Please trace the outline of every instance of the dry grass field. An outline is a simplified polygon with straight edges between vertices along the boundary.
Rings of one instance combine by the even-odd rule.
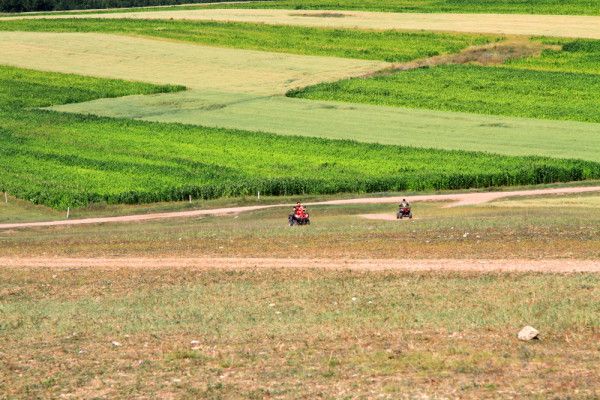
[[[7,398],[96,398],[225,399],[304,398],[309,399],[488,398],[556,398],[591,399],[598,395],[599,284],[597,275],[582,274],[562,275],[512,274],[355,272],[312,270],[251,270],[237,271],[160,269],[152,270],[97,268],[41,269],[0,269],[0,393]],[[525,324],[534,324],[541,332],[541,340],[527,343],[517,341],[516,332]]]
[[[154,19],[201,20],[242,22],[321,27],[372,29],[388,30],[390,29],[407,30],[447,31],[476,33],[566,37],[600,39],[600,17],[596,16],[532,15],[506,14],[461,14],[395,13],[352,11],[241,9],[210,9],[180,10],[174,9],[166,11],[152,11],[148,12],[63,14],[52,16],[25,16],[2,18],[6,20],[17,19],[55,18],[66,19],[95,18],[100,19]]]
[[[345,77],[362,75],[387,67],[387,63],[375,61],[354,60],[331,57],[299,56],[286,54],[222,48],[139,38],[132,39],[124,36],[83,33],[0,32],[0,63],[25,68],[90,76],[118,78],[153,83],[179,83],[189,88],[234,93],[249,93],[261,95],[283,94],[290,89],[324,81],[337,80]]]

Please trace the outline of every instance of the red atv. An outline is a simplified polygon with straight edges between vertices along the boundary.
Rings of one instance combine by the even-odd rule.
[[[397,219],[401,219],[406,218],[412,219],[413,217],[410,207],[400,207],[398,212],[397,215]]]
[[[310,217],[308,213],[303,213],[302,215],[294,214],[290,214],[288,217],[288,221],[290,226],[299,225],[310,225]]]

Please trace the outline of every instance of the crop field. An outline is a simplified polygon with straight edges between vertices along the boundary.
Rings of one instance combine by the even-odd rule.
[[[481,45],[502,39],[500,37],[469,34],[450,34],[426,32],[411,32],[391,31],[371,32],[348,29],[325,29],[291,26],[280,26],[260,24],[212,22],[201,21],[117,20],[84,19],[75,21],[67,19],[31,19],[21,20],[0,21],[0,31],[63,32],[92,32],[154,37],[214,46],[308,55],[400,62],[439,55],[458,52],[469,46]]]
[[[279,96],[267,97],[244,94],[226,93],[192,90],[183,92],[153,96],[132,96],[56,106],[50,109],[57,111],[122,118],[130,118],[147,121],[185,124],[265,132],[282,135],[302,136],[352,140],[363,142],[452,150],[481,151],[507,155],[537,155],[558,158],[575,158],[600,162],[600,125],[580,122],[532,119],[451,112],[302,99]]]
[[[259,190],[266,194],[329,193],[343,191],[375,191],[417,189],[445,189],[566,181],[600,177],[600,164],[591,162],[497,156],[493,154],[453,152],[375,145],[273,136],[246,132],[55,114],[51,112],[28,110],[27,107],[49,105],[72,98],[79,100],[88,99],[95,94],[86,91],[89,79],[21,70],[3,67],[1,71],[4,76],[3,120],[1,158],[6,173],[2,179],[2,189],[33,202],[59,207],[86,205],[90,202],[127,203],[185,199],[189,195],[203,198],[254,193]],[[127,88],[121,85],[116,93],[109,90],[119,82],[104,86],[102,96],[122,95]],[[55,76],[64,85],[61,89],[52,83]],[[298,145],[304,150],[300,159],[296,154]],[[98,79],[93,85],[103,87],[103,81]],[[72,95],[78,87],[82,87],[80,95]],[[268,143],[269,152],[260,151]],[[130,90],[134,93],[138,87],[134,85]]]
[[[222,48],[139,38],[133,40],[125,36],[87,33],[2,32],[0,36],[0,63],[19,67],[94,76],[142,81],[161,84],[182,84],[189,88],[240,93],[269,94],[282,93],[292,88],[318,82],[365,74],[387,66],[385,62],[346,59],[330,57],[297,56],[285,54]]]
[[[537,39],[548,45],[558,46],[558,49],[545,49],[540,56],[521,59],[509,60],[506,65],[511,68],[520,68],[532,70],[583,73],[600,75],[600,41],[594,40],[581,40],[549,39]]]
[[[203,8],[199,10],[179,10],[127,13],[92,13],[60,15],[30,15],[2,18],[2,21],[33,19],[66,19],[72,21],[83,19],[174,20],[216,21],[227,22],[242,22],[258,24],[306,26],[325,28],[376,30],[400,30],[452,32],[563,37],[600,39],[600,17],[580,16],[561,16],[543,15],[539,16],[496,14],[444,14],[361,12],[331,12],[287,10],[271,10],[209,9]]]
[[[148,11],[155,12],[160,12],[166,9],[175,11],[182,10],[189,11],[211,9],[259,9],[263,10],[274,9],[301,10],[337,10],[376,11],[402,13],[487,13],[543,15],[600,15],[600,10],[596,4],[587,0],[544,0],[526,1],[504,0],[468,0],[464,1],[446,0],[365,0],[361,1],[351,0],[267,0],[269,1],[236,2],[232,4],[223,4],[181,5],[167,8],[163,7],[140,7],[125,9],[102,10],[95,12],[104,14],[137,13]],[[44,15],[77,15],[89,12],[68,11],[70,12],[40,13]],[[0,14],[0,16],[10,16],[11,14]]]
[[[241,3],[232,5],[212,5],[216,8],[260,8],[269,9],[276,8],[300,10],[360,10],[408,13],[421,12],[437,13],[441,12],[464,13],[512,13],[531,14],[600,15],[600,8],[596,2],[585,0],[542,0],[526,1],[504,0],[371,0],[357,1],[353,0],[276,0],[272,1],[252,2],[245,4]]]
[[[600,116],[597,111],[600,107],[600,81],[597,76],[591,74],[538,71],[492,67],[453,65],[407,71],[365,79],[354,79],[331,83],[325,83],[290,93],[290,95],[310,99],[420,108],[549,119],[600,122]]]

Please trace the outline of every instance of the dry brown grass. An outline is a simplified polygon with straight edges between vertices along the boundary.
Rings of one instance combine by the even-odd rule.
[[[445,273],[362,273],[327,271],[210,271],[189,269],[184,273],[169,270],[97,269],[58,270],[38,269],[0,270],[0,361],[0,395],[10,398],[271,398],[413,398],[417,396],[475,398],[563,397],[590,398],[597,394],[600,314],[596,311],[600,296],[597,275],[488,275]],[[524,323],[531,323],[543,332],[540,342],[520,343],[514,335]]]

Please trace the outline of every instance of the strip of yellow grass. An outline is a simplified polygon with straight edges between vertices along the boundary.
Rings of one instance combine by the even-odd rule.
[[[231,93],[247,93],[263,95],[282,94],[291,89],[326,81],[332,81],[364,74],[388,67],[389,63],[328,57],[304,56],[248,50],[231,49],[105,34],[83,33],[0,32],[0,64],[48,71],[141,81],[162,84],[180,84],[193,89],[212,90]]]
[[[70,15],[9,17],[4,19],[33,18],[96,18],[119,19],[163,19],[227,21],[337,28],[424,30],[524,35],[533,35],[600,39],[600,16],[583,16],[496,14],[461,14],[393,13],[349,11],[297,10],[229,9],[203,9],[199,10],[154,11],[149,12]],[[328,18],[327,15],[336,15]]]

